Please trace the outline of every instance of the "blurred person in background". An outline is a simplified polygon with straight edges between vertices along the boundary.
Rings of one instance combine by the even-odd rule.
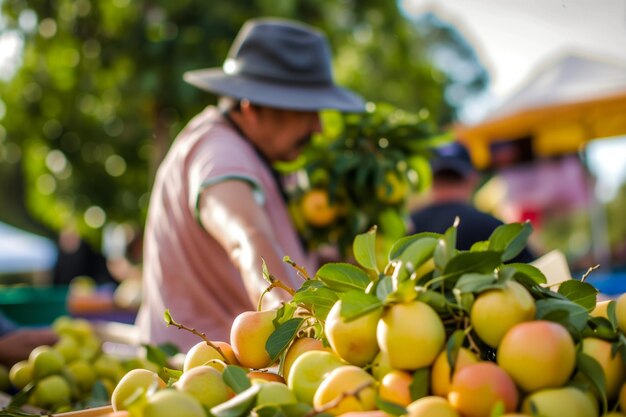
[[[52,346],[58,339],[56,334],[50,327],[40,328],[21,328],[0,311],[0,363],[8,368],[19,361],[27,359],[34,348],[38,346],[45,345]]]
[[[203,332],[212,340],[228,340],[230,328],[235,317],[243,311],[255,310],[261,294],[268,285],[262,274],[263,259],[271,273],[291,288],[299,288],[302,282],[295,270],[282,260],[285,255],[311,272],[317,265],[313,257],[306,253],[290,220],[279,176],[272,167],[273,162],[295,160],[313,134],[322,130],[318,110],[333,109],[349,112],[364,111],[364,102],[360,97],[335,85],[332,74],[330,47],[324,34],[312,27],[294,21],[260,18],[246,22],[237,36],[222,67],[192,71],[185,74],[184,80],[219,97],[219,107],[210,106],[190,121],[173,143],[158,171],[152,192],[144,238],[143,298],[137,320],[140,333],[147,343],[172,342],[185,351],[198,341],[198,336],[164,325],[163,312],[169,308],[175,321]],[[273,290],[263,298],[263,307],[275,307],[288,296],[283,290]]]
[[[427,232],[443,233],[454,224],[455,218],[458,217],[460,221],[457,231],[457,248],[461,250],[469,250],[474,243],[487,240],[495,229],[504,222],[488,213],[481,211],[473,205],[472,198],[480,180],[479,174],[472,164],[468,150],[459,142],[454,143],[436,149],[431,164],[433,178],[428,203],[422,207],[412,210],[411,217],[412,233]],[[530,262],[535,258],[529,249],[525,248],[513,261],[518,262]]]

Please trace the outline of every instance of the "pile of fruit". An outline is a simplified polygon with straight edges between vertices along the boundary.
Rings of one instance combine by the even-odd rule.
[[[291,215],[301,235],[311,249],[324,245],[334,245],[342,256],[349,255],[355,236],[366,231],[374,224],[379,227],[379,238],[394,241],[398,238],[406,235],[406,202],[411,193],[426,189],[430,183],[429,152],[435,145],[451,140],[449,134],[441,134],[427,111],[413,114],[384,103],[369,103],[366,113],[360,114],[344,114],[329,111],[323,113],[324,132],[316,136],[298,160],[290,164],[280,164],[277,168],[286,173],[292,173],[295,179],[287,189]]]
[[[97,336],[91,323],[87,320],[63,316],[56,319],[51,325],[59,340],[52,346],[42,345],[34,349],[27,359],[13,365],[8,371],[8,379],[2,389],[14,395],[7,410],[0,412],[0,415],[26,415],[16,410],[24,405],[30,405],[42,410],[58,413],[108,404],[113,390],[121,378],[131,369],[143,367],[158,371],[157,366],[141,358],[122,359],[102,351],[102,340]]]
[[[116,415],[140,417],[339,416],[482,417],[514,416],[575,417],[624,416],[617,411],[626,404],[625,366],[626,346],[626,294],[615,301],[596,304],[597,291],[582,278],[569,280],[551,287],[546,284],[546,277],[532,265],[511,262],[524,247],[531,230],[529,224],[508,224],[496,229],[488,241],[476,243],[469,252],[456,250],[456,226],[443,234],[423,233],[398,239],[388,253],[388,264],[380,271],[376,263],[376,229],[357,236],[353,248],[356,264],[330,263],[322,266],[313,277],[295,264],[304,282],[278,310],[243,312],[232,324],[230,343],[207,340],[199,331],[185,327],[165,311],[166,324],[194,332],[204,339],[187,352],[182,371],[168,370],[166,380],[149,370],[132,370],[124,376],[113,391],[112,402]],[[265,272],[272,287],[280,279]]]

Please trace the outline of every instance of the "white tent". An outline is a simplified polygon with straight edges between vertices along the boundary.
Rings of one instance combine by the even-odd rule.
[[[58,252],[55,243],[49,239],[27,232],[4,223],[0,222],[0,273],[26,273],[51,270],[56,260]]]

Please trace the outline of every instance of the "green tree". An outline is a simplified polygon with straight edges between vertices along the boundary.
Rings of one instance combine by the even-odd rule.
[[[181,75],[187,70],[221,65],[233,38],[246,18],[267,15],[295,18],[320,27],[326,31],[334,50],[336,77],[339,83],[354,89],[371,101],[387,101],[408,110],[426,112],[444,123],[450,122],[453,112],[444,94],[449,78],[429,62],[423,36],[400,13],[395,2],[310,0],[246,0],[234,2],[203,2],[186,0],[3,0],[0,30],[18,32],[24,41],[22,62],[15,76],[0,85],[0,96],[6,110],[0,123],[0,163],[10,165],[6,171],[23,173],[26,205],[33,216],[52,230],[58,230],[68,223],[75,223],[82,235],[98,244],[102,226],[109,222],[130,222],[139,226],[143,224],[153,175],[172,139],[186,121],[204,106],[213,102],[213,97],[182,82]],[[8,160],[9,150],[18,148],[19,152]],[[1,212],[0,218],[18,217]]]

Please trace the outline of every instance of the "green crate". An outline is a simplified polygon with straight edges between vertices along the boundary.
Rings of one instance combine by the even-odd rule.
[[[26,326],[42,326],[51,324],[57,317],[69,314],[67,304],[69,286],[65,285],[63,286],[44,286],[46,287],[32,286],[8,287],[0,288],[0,311],[7,317],[19,325]]]

